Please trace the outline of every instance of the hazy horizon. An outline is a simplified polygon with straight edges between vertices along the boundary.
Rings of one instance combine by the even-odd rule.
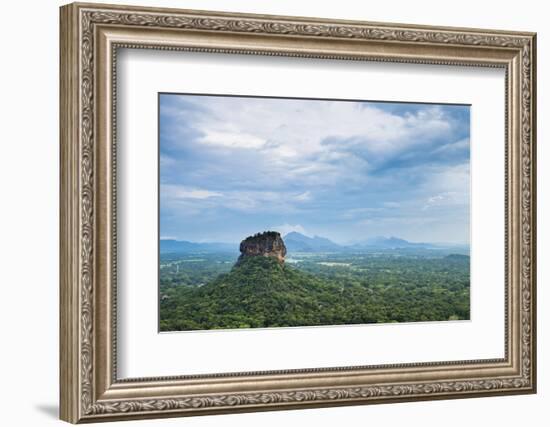
[[[286,233],[280,233],[283,238],[291,233],[298,233],[310,238],[320,237],[321,238],[326,238],[335,243],[342,246],[350,246],[355,244],[364,243],[370,239],[383,238],[393,238],[402,239],[401,237],[393,235],[381,236],[372,236],[363,240],[341,241],[334,240],[324,235],[310,235],[293,231]],[[252,236],[254,233],[243,237],[239,240],[230,241],[210,240],[202,240],[198,241],[184,238],[177,238],[170,236],[161,236],[160,239],[166,241],[170,240],[203,244],[211,243],[230,244],[238,244],[247,237]],[[469,246],[469,242],[462,243],[462,242],[429,241],[417,241],[405,239],[408,243],[420,243],[444,245]],[[258,230],[257,233],[260,233],[267,231],[278,231],[276,230]]]
[[[454,105],[312,100],[294,99],[161,94],[159,98],[160,118],[160,238],[198,242],[239,242],[249,235],[266,230],[278,231],[283,235],[296,231],[307,236],[321,236],[343,245],[380,236],[395,236],[412,242],[458,244],[469,245],[470,215],[470,107]]]

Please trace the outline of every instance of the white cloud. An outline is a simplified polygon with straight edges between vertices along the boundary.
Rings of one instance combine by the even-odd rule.
[[[452,166],[447,166],[433,171],[430,182],[434,192],[454,192],[469,197],[470,181],[470,167],[469,162],[464,163]]]
[[[190,212],[195,214],[222,207],[229,210],[247,213],[253,212],[284,213],[298,212],[298,206],[308,202],[312,197],[309,191],[299,193],[286,191],[241,191],[237,190],[220,192],[202,188],[193,188],[179,185],[161,184],[161,192],[163,209],[177,209],[183,213]],[[298,202],[297,206],[293,202]]]
[[[392,215],[392,212],[397,212],[395,211],[403,205],[397,202],[383,202],[381,207],[365,207],[348,209],[342,213],[342,218],[346,219],[363,218],[370,220],[372,217],[381,218],[384,216]]]
[[[449,166],[433,168],[425,171],[425,182],[418,190],[423,199],[417,201],[421,209],[425,210],[436,207],[447,206],[469,206],[470,200],[470,167],[468,162],[461,164]]]
[[[197,200],[208,199],[214,197],[220,197],[223,195],[221,193],[204,189],[196,188],[191,188],[183,186],[175,185],[168,185],[164,184],[160,186],[164,197],[171,199],[181,200],[184,199],[199,199]]]
[[[159,157],[160,167],[164,167],[171,166],[177,163],[175,159],[171,157],[164,155],[160,155]]]
[[[312,199],[312,196],[310,191],[305,191],[305,192],[298,194],[295,197],[294,195],[294,200],[299,201],[304,201],[302,202],[308,201]]]
[[[440,193],[432,196],[428,198],[424,206],[423,205],[423,210],[427,210],[431,208],[443,206],[448,206],[453,205],[460,204],[461,201],[459,195],[455,192],[443,192],[445,193]]]
[[[464,150],[469,148],[470,144],[470,138],[464,138],[457,141],[440,146],[433,151],[434,153],[438,153],[453,154],[459,151]]]
[[[187,124],[201,136],[196,141],[203,144],[222,147],[226,149],[248,149],[259,150],[269,156],[271,162],[284,164],[290,160],[296,164],[301,163],[302,169],[312,164],[311,160],[314,156],[316,165],[337,160],[345,154],[339,152],[337,142],[334,149],[328,150],[323,141],[329,139],[364,148],[374,156],[394,154],[430,139],[448,133],[452,124],[438,106],[428,107],[415,114],[397,115],[371,105],[349,102],[334,101],[316,102],[305,100],[283,100],[250,98],[244,103],[240,97],[185,97]],[[189,103],[197,105],[197,111],[189,110]],[[186,138],[179,138],[185,144]]]
[[[388,201],[383,203],[384,207],[389,208],[399,208],[401,205],[402,204],[398,202]]]
[[[407,226],[405,227],[437,222],[437,218],[429,217],[424,215],[422,216],[415,216],[410,214],[406,216],[386,216],[374,219],[366,218],[356,223],[361,226],[371,225],[375,225],[379,226],[384,225],[391,225],[395,227],[396,225],[400,227]]]
[[[268,228],[270,228],[270,230],[277,231],[283,236],[291,232],[296,232],[300,233],[304,235],[307,235],[306,231],[303,226],[299,224],[293,225],[286,223],[285,224],[272,226]]]
[[[265,144],[265,140],[260,137],[242,132],[233,133],[225,131],[214,131],[207,129],[203,129],[204,136],[197,141],[204,144],[218,146],[234,148],[249,148],[247,149],[259,148]]]
[[[347,209],[347,210],[343,212],[342,217],[346,219],[350,219],[367,215],[375,214],[379,213],[383,211],[383,209],[379,207],[366,207],[362,208],[357,208]]]
[[[218,203],[228,209],[246,212],[255,211],[255,212],[286,213],[297,212],[302,204],[306,203],[312,199],[311,193],[308,191],[300,193],[296,193],[287,191],[228,191],[223,194],[222,198],[211,201],[214,203]],[[297,205],[293,202],[299,202]]]

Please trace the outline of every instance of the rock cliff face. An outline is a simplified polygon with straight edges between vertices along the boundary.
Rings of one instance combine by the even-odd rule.
[[[276,258],[280,264],[284,264],[284,262],[287,251],[283,240],[278,232],[270,231],[256,234],[248,237],[240,243],[240,250],[241,254],[237,262],[238,265],[245,257],[261,256]]]

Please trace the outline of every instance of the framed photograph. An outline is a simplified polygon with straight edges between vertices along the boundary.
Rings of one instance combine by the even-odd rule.
[[[536,311],[535,34],[531,33],[89,4],[72,4],[61,7],[61,215],[60,352],[61,418],[72,423],[192,415],[528,393],[536,392]]]

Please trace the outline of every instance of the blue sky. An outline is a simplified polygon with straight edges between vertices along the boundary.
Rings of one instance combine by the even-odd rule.
[[[269,229],[285,234],[294,230],[310,236],[319,235],[341,243],[359,242],[373,236],[397,236],[411,241],[469,243],[470,181],[470,106],[342,101],[160,94],[160,238],[196,241],[238,242],[250,234]]]

